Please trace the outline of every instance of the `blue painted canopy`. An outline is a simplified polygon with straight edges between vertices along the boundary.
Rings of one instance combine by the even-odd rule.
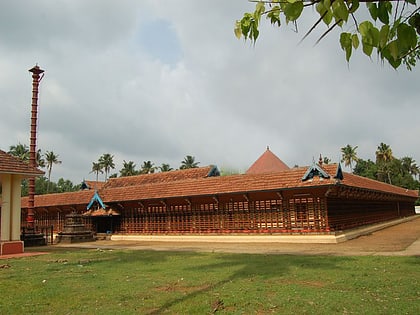
[[[97,191],[96,190],[92,198],[87,207],[87,210],[89,210],[95,202],[95,201],[104,209],[106,208],[105,205],[99,195]]]

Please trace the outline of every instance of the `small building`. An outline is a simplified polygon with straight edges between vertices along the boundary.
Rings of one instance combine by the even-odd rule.
[[[0,255],[22,253],[24,249],[23,243],[20,239],[21,231],[21,185],[22,179],[30,177],[43,175],[45,173],[30,166],[19,159],[1,150],[0,151],[0,186],[1,190],[0,205],[1,210],[0,213]]]
[[[286,166],[279,169],[270,170],[262,165],[253,168],[253,172],[237,175],[221,176],[216,166],[212,166],[159,173],[109,179],[105,185],[97,191],[87,190],[70,193],[44,195],[35,197],[36,219],[39,223],[53,224],[59,232],[65,214],[71,211],[86,213],[85,218],[87,224],[93,229],[111,229],[110,233],[124,235],[185,235],[266,234],[328,234],[363,226],[415,215],[414,204],[418,197],[418,191],[410,190],[344,172],[339,164],[324,165],[314,163],[310,166],[290,169]],[[89,214],[87,207],[96,192],[103,203],[100,220]],[[274,154],[267,149],[261,159],[272,160]],[[22,202],[23,212],[26,208],[27,201],[25,197]]]

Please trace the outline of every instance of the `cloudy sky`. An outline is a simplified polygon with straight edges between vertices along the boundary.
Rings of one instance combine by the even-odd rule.
[[[40,87],[38,138],[38,148],[58,154],[62,164],[53,167],[52,179],[65,178],[77,183],[96,176],[90,174],[92,163],[105,153],[114,155],[116,173],[121,169],[123,160],[135,162],[138,168],[147,159],[158,165],[166,163],[177,169],[186,155],[193,155],[202,167],[213,163],[222,169],[245,171],[268,147],[289,166],[308,165],[321,154],[337,162],[340,158],[340,148],[348,144],[358,147],[358,157],[374,159],[374,153],[380,142],[389,143],[396,157],[411,156],[420,164],[419,125],[420,109],[419,68],[411,72],[402,67],[399,72],[379,63],[375,56],[370,60],[357,51],[348,66],[339,45],[337,31],[315,47],[316,35],[297,44],[315,17],[310,10],[295,34],[292,26],[283,25],[281,30],[264,25],[256,46],[235,38],[233,31],[234,21],[255,6],[244,0],[217,0],[207,1],[185,0],[121,0],[117,1],[95,0],[27,0],[23,1],[0,1],[0,149],[7,151],[12,144],[29,144],[30,114],[32,79],[28,70],[37,64],[46,71]]]

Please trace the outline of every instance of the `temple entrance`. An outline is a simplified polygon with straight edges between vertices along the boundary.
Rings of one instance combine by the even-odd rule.
[[[111,216],[95,216],[97,217],[92,217],[92,224],[94,228],[96,233],[112,233],[114,229],[113,225],[113,219],[115,219]]]

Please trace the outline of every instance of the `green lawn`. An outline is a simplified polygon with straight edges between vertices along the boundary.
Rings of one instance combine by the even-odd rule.
[[[118,250],[81,250],[55,249],[48,254],[18,259],[0,260],[0,314],[219,314],[420,314],[420,257],[381,257],[377,256],[355,257],[270,255],[264,255]]]

